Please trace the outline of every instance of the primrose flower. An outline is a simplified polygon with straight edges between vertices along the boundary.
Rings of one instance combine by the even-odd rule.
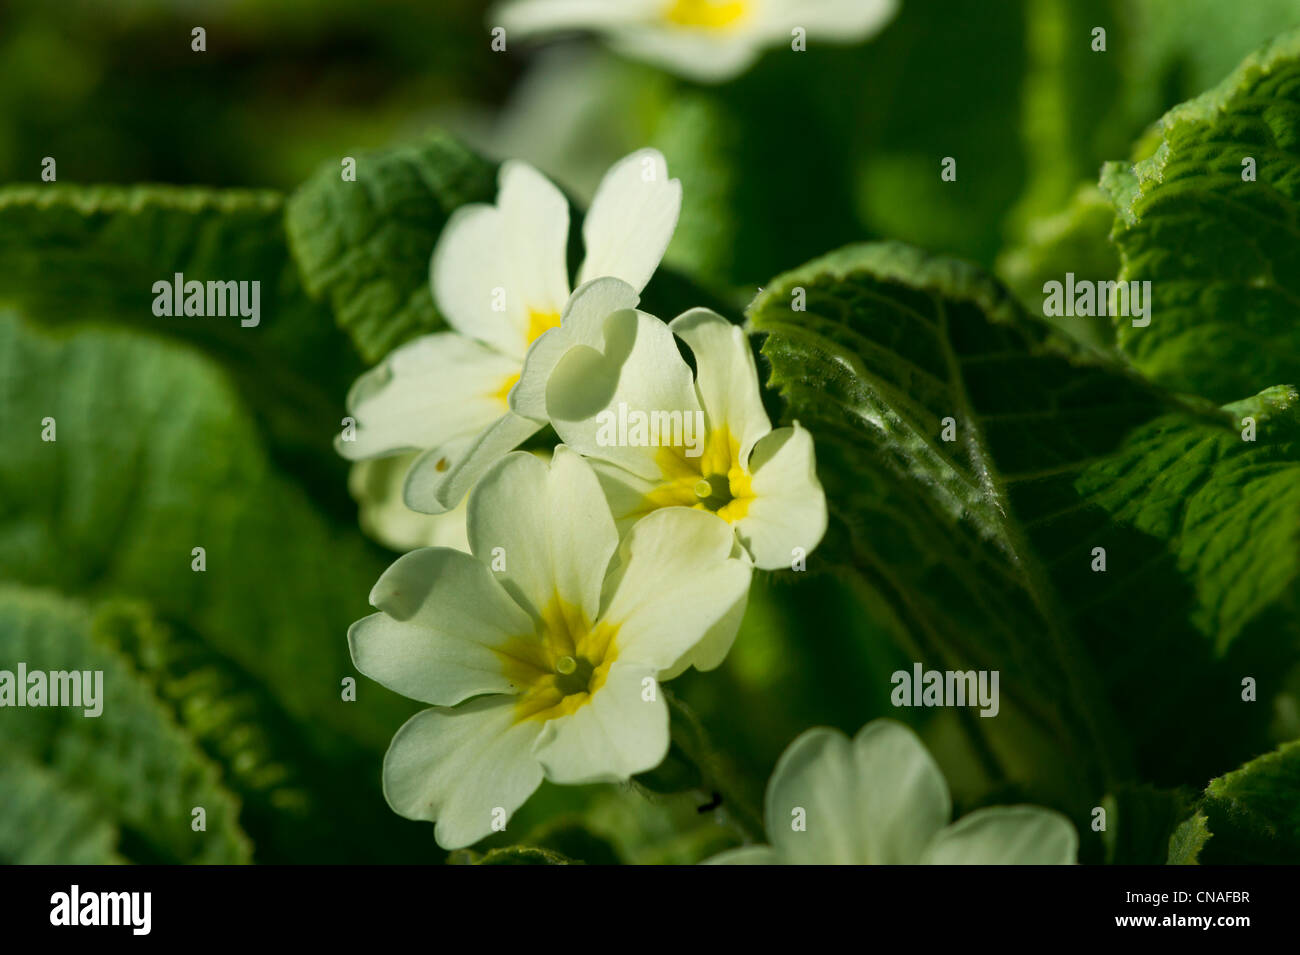
[[[727,851],[706,861],[711,864],[1074,864],[1079,841],[1073,825],[1061,813],[1033,806],[982,808],[949,825],[952,809],[948,787],[935,761],[912,730],[892,720],[880,719],[865,725],[852,741],[839,731],[819,726],[802,734],[782,754],[768,784],[765,799],[765,825],[772,846],[749,846]]]
[[[643,59],[667,70],[700,82],[717,82],[736,76],[749,67],[764,47],[793,43],[802,28],[804,37],[834,43],[856,43],[878,32],[896,11],[897,0],[511,0],[496,9],[491,21],[504,27],[508,36],[522,37],[573,30],[590,30],[604,35],[615,49],[634,59]]]
[[[692,309],[669,324],[625,304],[636,299],[619,281],[605,278],[575,293],[567,325],[540,340],[511,402],[534,414],[541,405],[563,443],[591,459],[621,531],[658,508],[680,506],[711,512],[731,526],[760,569],[789,568],[818,545],[828,524],[825,497],[817,477],[812,437],[798,424],[773,430],[762,404],[755,362],[744,331],[708,309]],[[694,374],[678,349],[678,339],[690,349],[695,361]]]
[[[487,835],[520,806],[545,778],[565,785],[623,780],[658,765],[669,748],[669,718],[658,684],[669,670],[709,642],[731,643],[748,590],[752,568],[725,527],[707,515],[684,509],[663,510],[638,523],[621,543],[593,470],[581,457],[560,445],[549,464],[526,452],[510,453],[490,467],[470,495],[468,525],[471,554],[444,548],[419,549],[400,558],[382,575],[369,598],[379,612],[354,623],[348,636],[356,668],[396,692],[433,705],[410,719],[396,734],[384,760],[383,785],[389,805],[404,818],[436,821],[435,837],[444,848],[466,847]]]
[[[456,508],[488,465],[544,427],[545,420],[525,418],[510,411],[507,398],[520,376],[529,347],[547,330],[560,325],[570,291],[566,253],[569,231],[569,207],[562,193],[536,170],[521,161],[502,164],[496,205],[472,204],[456,209],[441,233],[430,264],[434,299],[452,330],[423,336],[399,347],[355,382],[346,404],[356,426],[335,440],[339,454],[356,461],[411,451],[420,451],[408,474],[403,494],[409,507],[431,514]],[[670,179],[661,153],[644,149],[621,160],[605,174],[581,228],[587,253],[576,275],[579,284],[600,276],[617,276],[638,292],[653,274],[674,231],[680,207],[680,182]]]

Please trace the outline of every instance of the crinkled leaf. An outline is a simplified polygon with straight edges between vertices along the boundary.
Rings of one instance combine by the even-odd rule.
[[[1199,857],[1206,844],[1212,837],[1206,816],[1199,811],[1179,825],[1170,836],[1166,864],[1173,865],[1199,865]]]
[[[579,815],[573,814],[553,818],[532,830],[524,840],[526,844],[547,850],[571,861],[584,864],[617,865],[620,861],[610,842],[590,829]]]
[[[111,600],[97,607],[93,624],[96,639],[132,660],[142,679],[149,682],[156,696],[171,706],[179,723],[227,769],[230,785],[246,798],[250,795],[286,808],[299,808],[311,797],[301,790],[270,736],[284,715],[246,676],[202,641],[156,618],[147,606],[135,601]]]
[[[93,803],[95,814],[117,829],[114,851],[140,862],[193,862],[232,863],[249,861],[252,849],[238,822],[238,801],[223,785],[219,770],[181,729],[124,657],[93,642],[90,615],[79,606],[48,593],[10,586],[0,590],[0,656],[8,670],[23,662],[30,671],[102,671],[102,713],[96,717],[86,716],[84,707],[55,706],[6,708],[2,761],[15,767],[5,773],[5,787],[18,793],[15,816],[6,801],[1,842],[13,858],[66,862],[81,855],[108,858],[110,828],[90,824],[86,806]],[[13,828],[21,824],[23,800],[43,788],[58,806],[51,829],[40,823],[24,836]],[[193,808],[205,809],[206,831],[191,829]],[[35,776],[22,772],[23,764],[35,762],[45,769]],[[21,755],[11,764],[10,750]]]
[[[241,799],[240,825],[256,844],[258,862],[308,864],[392,862],[427,863],[436,853],[425,841],[408,839],[410,823],[395,816],[383,801],[374,750],[317,753],[304,730],[256,678],[219,652],[181,620],[163,621],[139,601],[113,599],[96,606],[92,632],[99,643],[131,659],[140,677],[172,714],[176,722],[222,769],[226,785]],[[335,825],[341,817],[350,820],[345,827]],[[337,785],[340,778],[352,780],[348,786]],[[320,832],[329,830],[330,839],[320,839]]]
[[[92,795],[76,790],[76,778],[64,780],[55,770],[48,768],[7,743],[0,743],[0,804],[5,807],[0,819],[0,863],[11,865],[88,865],[117,864],[125,861],[115,850],[119,840],[119,833],[110,816],[104,814]]]
[[[557,852],[544,848],[528,846],[512,846],[493,849],[481,854],[470,850],[458,850],[449,857],[449,864],[486,865],[562,865],[581,864]]]
[[[1246,738],[1225,740],[1226,676],[1211,664],[1208,642],[1189,625],[1193,597],[1165,543],[1131,527],[1079,491],[1079,475],[1117,450],[1128,432],[1170,410],[1169,399],[1129,373],[1053,336],[1045,323],[1024,313],[1006,291],[972,267],[893,244],[848,247],[774,279],[749,309],[753,331],[768,335],[761,351],[771,364],[770,383],[817,441],[818,467],[833,516],[832,534],[810,563],[851,566],[875,597],[869,608],[932,666],[1000,670],[1003,705],[1026,712],[1064,747],[1062,772],[1084,773],[1099,764],[1112,781],[1128,778],[1132,746],[1148,779],[1177,782],[1213,773],[1216,757],[1243,752]],[[1083,801],[1096,781],[1083,778],[1060,787],[1065,797]],[[1098,546],[1106,550],[1106,571],[1093,571]],[[799,288],[806,298],[806,310],[794,310]],[[956,440],[942,439],[947,418]]]
[[[199,632],[208,644],[254,678],[318,741],[346,738],[382,746],[409,708],[387,690],[362,685],[356,703],[341,700],[341,680],[354,676],[344,636],[351,621],[366,612],[365,597],[386,563],[353,526],[333,526],[316,511],[304,493],[274,470],[240,397],[212,362],[177,346],[118,332],[87,330],[68,338],[55,338],[12,318],[0,319],[0,415],[10,432],[6,453],[0,460],[0,575],[94,597],[119,594],[144,600],[161,613]],[[57,441],[42,441],[43,419],[54,418]],[[205,571],[192,570],[195,547],[204,547]]]
[[[1227,408],[1233,428],[1184,415],[1162,417],[1136,430],[1116,457],[1090,467],[1080,478],[1080,490],[1110,510],[1116,517],[1160,539],[1172,542],[1181,570],[1193,581],[1196,593],[1193,623],[1223,651],[1253,622],[1265,614],[1271,630],[1294,629],[1300,601],[1300,398],[1293,387],[1278,387]],[[1253,423],[1253,440],[1245,440],[1239,428],[1248,417]]]
[[[1121,281],[1151,281],[1150,325],[1138,328],[1126,321],[1117,324],[1118,343],[1140,370],[1171,389],[1202,395],[1218,402],[1234,401],[1280,383],[1300,382],[1300,204],[1300,33],[1286,34],[1251,56],[1217,88],[1170,111],[1160,120],[1160,142],[1153,155],[1134,164],[1108,163],[1101,180],[1117,211],[1113,235],[1122,259]],[[1255,160],[1256,180],[1243,180],[1245,159]]]
[[[493,200],[496,189],[493,167],[445,134],[437,133],[409,146],[356,157],[356,181],[344,181],[340,159],[327,163],[289,199],[286,222],[291,245],[307,290],[314,297],[328,302],[338,322],[366,361],[375,362],[405,340],[445,326],[433,302],[429,280],[430,259],[439,234],[451,213],[463,203]]]
[[[359,367],[325,310],[306,298],[289,255],[283,226],[284,200],[278,193],[157,186],[121,187],[52,185],[0,187],[0,300],[16,303],[25,315],[44,324],[63,326],[90,320],[121,324],[196,345],[226,368],[275,443],[312,458],[309,476],[334,462],[325,450],[341,416],[342,397]],[[155,316],[153,283],[172,280],[180,272],[186,281],[259,281],[260,318],[257,326],[243,327],[238,316]]]
[[[1300,857],[1300,765],[1300,740],[1288,743],[1211,782],[1207,788],[1202,809],[1214,838],[1206,847],[1205,861],[1222,862],[1295,863]]]

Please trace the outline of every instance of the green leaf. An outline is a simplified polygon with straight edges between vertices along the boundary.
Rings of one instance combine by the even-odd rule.
[[[119,831],[90,794],[77,791],[75,777],[68,780],[6,743],[0,743],[0,802],[6,809],[0,820],[0,863],[23,865],[91,865],[114,864],[126,861],[115,851],[119,838]]]
[[[1300,803],[1295,796],[1300,790],[1300,739],[1253,760],[1236,770],[1212,781],[1207,788],[1202,809],[1214,838],[1209,844],[1204,862],[1295,863],[1300,857]]]
[[[746,841],[740,829],[714,812],[699,813],[700,799],[696,794],[647,797],[637,791],[604,787],[594,797],[582,814],[590,829],[610,842],[625,865],[692,865]]]
[[[1114,119],[1125,88],[1123,71],[1135,45],[1127,27],[1128,13],[1126,0],[1037,0],[1024,6],[1028,63],[1023,90],[1022,136],[1026,146],[1027,186],[1011,218],[1015,224],[1060,212],[1081,180],[1094,181],[1100,162],[1127,147],[1132,130]],[[1105,50],[1095,50],[1097,29],[1104,30]]]
[[[156,697],[170,705],[179,723],[226,769],[231,786],[241,794],[288,809],[300,809],[310,797],[294,778],[294,770],[281,759],[271,735],[276,722],[285,720],[284,714],[238,669],[196,637],[187,638],[180,628],[161,621],[141,602],[110,599],[96,608],[93,624],[95,639],[133,661],[142,679],[148,681]]]
[[[798,134],[770,134],[771,116],[808,106],[790,72],[797,64],[766,63],[725,88],[683,90],[666,104],[657,118],[652,144],[664,153],[670,174],[682,182],[682,213],[664,262],[723,294],[743,288],[742,302],[753,293],[754,286],[792,256],[809,255],[831,243],[846,241],[859,232],[852,219],[851,181],[843,158],[851,155],[843,129],[803,108]],[[763,161],[756,161],[752,149],[759,134],[765,143]],[[795,70],[806,82],[808,72]]]
[[[317,753],[307,732],[253,676],[216,650],[182,621],[162,621],[140,602],[113,598],[96,607],[93,627],[96,640],[130,658],[159,700],[168,706],[178,724],[222,767],[228,785],[242,800],[240,824],[254,841],[260,863],[318,864],[391,862],[425,863],[438,856],[429,844],[409,838],[409,822],[390,812],[381,794],[377,754],[371,750]],[[346,828],[334,825],[340,817],[350,820]],[[347,787],[337,785],[340,778],[352,780]]]
[[[1300,596],[1300,396],[1293,387],[1276,387],[1224,409],[1232,428],[1184,415],[1163,417],[1138,429],[1115,457],[1090,467],[1080,478],[1080,489],[1123,521],[1172,544],[1182,571],[1194,582],[1197,597],[1192,621],[1223,653],[1251,623],[1262,617],[1270,633],[1284,627],[1295,629]],[[1239,429],[1248,417],[1253,423],[1253,438],[1245,441]]]
[[[670,750],[660,767],[634,777],[637,785],[652,794],[661,795],[693,792],[700,797],[703,805],[715,804],[731,820],[754,838],[761,839],[763,834],[761,782],[741,773],[731,758],[714,745],[696,714],[681,698],[665,689],[664,694],[670,713]]]
[[[1078,188],[1067,205],[1057,213],[1031,219],[1024,225],[1024,240],[1006,251],[998,260],[998,274],[1016,293],[1030,314],[1045,315],[1045,284],[1050,281],[1063,281],[1067,273],[1074,273],[1076,281],[1110,281],[1119,270],[1118,256],[1108,237],[1114,220],[1113,209],[1102,192],[1093,183],[1086,183]],[[1080,342],[1100,348],[1114,348],[1114,328],[1102,318],[1062,315],[1047,318],[1053,325]]]
[[[1045,323],[1023,312],[1006,290],[974,268],[892,243],[845,248],[771,281],[749,310],[752,330],[767,336],[761,351],[771,365],[770,384],[817,441],[818,467],[832,513],[832,530],[809,566],[848,566],[864,583],[870,612],[931,668],[1000,670],[1003,709],[1032,718],[1053,757],[1018,769],[1082,815],[1104,784],[1130,778],[1136,765],[1150,781],[1175,784],[1206,775],[1249,748],[1249,732],[1227,741],[1220,719],[1246,719],[1222,689],[1229,677],[1210,661],[1209,645],[1190,625],[1193,596],[1165,542],[1128,526],[1079,491],[1079,476],[1115,451],[1129,432],[1174,408],[1167,397],[1120,368],[1053,335]],[[972,736],[992,733],[994,720],[973,719]],[[1093,571],[1097,546],[1106,551],[1106,572]],[[994,739],[987,761],[1005,760]],[[794,310],[799,289],[806,298],[806,310]],[[943,439],[946,418],[954,429],[952,442]]]
[[[28,671],[94,671],[102,673],[102,712],[87,717],[85,707],[33,706],[5,711],[4,759],[3,790],[17,793],[15,816],[6,811],[0,843],[11,858],[65,862],[88,856],[108,860],[111,834],[117,836],[113,849],[139,862],[192,862],[233,863],[250,861],[251,848],[237,821],[238,801],[223,786],[218,769],[177,726],[125,658],[93,642],[90,615],[79,606],[49,594],[11,586],[0,589],[0,657],[10,669],[24,662]],[[55,825],[46,832],[44,822],[21,834],[22,807],[43,789],[58,807]],[[205,809],[207,830],[195,832],[191,827],[193,807]],[[105,824],[91,825],[89,806]],[[44,771],[24,772],[34,763]]]
[[[1159,121],[1159,142],[1154,154],[1136,163],[1107,163],[1101,181],[1117,212],[1113,236],[1121,257],[1120,280],[1151,282],[1150,326],[1136,327],[1123,320],[1116,325],[1119,344],[1139,369],[1170,389],[1202,395],[1222,404],[1280,383],[1300,382],[1300,332],[1296,318],[1300,289],[1300,244],[1297,240],[1300,191],[1300,33],[1290,33],[1252,55],[1219,87],[1170,111]],[[1255,160],[1257,181],[1243,181],[1245,159]]]
[[[855,207],[868,235],[898,239],[991,265],[1002,240],[1002,222],[1025,185],[1027,171],[1021,133],[1026,72],[1033,68],[1024,4],[988,4],[977,0],[951,0],[945,3],[901,3],[895,20],[874,42],[859,49],[852,70],[830,78],[837,86],[822,92],[820,99],[835,110],[831,123],[856,133],[850,155],[855,165]],[[798,144],[810,104],[800,103],[769,113],[789,126],[777,132],[769,118],[764,143],[785,137]],[[828,158],[810,150],[808,159],[815,182]],[[956,180],[941,179],[941,162],[946,156],[956,160]],[[828,234],[815,251],[833,248],[842,240]],[[778,186],[768,201],[784,205],[784,190]],[[792,96],[799,96],[806,83],[801,79],[791,83]],[[777,267],[799,259],[792,248]],[[806,75],[796,57],[781,56]],[[847,114],[847,103],[857,105],[857,113]]]
[[[126,187],[49,185],[0,187],[0,301],[16,304],[25,315],[43,324],[65,327],[92,321],[120,324],[195,345],[227,369],[276,444],[312,460],[305,473],[312,476],[324,470],[338,497],[342,471],[327,448],[340,419],[342,398],[360,367],[325,310],[306,299],[289,255],[283,227],[284,201],[278,193],[157,186]],[[174,273],[183,273],[186,281],[259,281],[260,319],[256,326],[242,327],[240,317],[159,317],[153,311],[155,281],[173,282]]]
[[[570,860],[584,864],[616,865],[621,863],[611,843],[590,829],[579,813],[570,813],[550,818],[547,822],[531,830],[524,840],[526,844],[551,851]]]
[[[384,745],[411,707],[384,689],[363,684],[356,703],[342,701],[341,680],[354,676],[344,636],[350,623],[367,612],[366,596],[387,559],[363,540],[354,525],[336,526],[321,516],[304,493],[273,467],[241,398],[214,363],[183,348],[118,331],[87,330],[59,338],[0,315],[0,408],[9,431],[6,453],[0,460],[0,576],[97,598],[119,595],[144,601],[169,620],[191,629],[280,703],[317,745],[335,750],[345,740],[376,747]],[[42,441],[45,419],[54,419],[56,441]],[[194,570],[196,547],[204,548],[205,570]]]
[[[309,294],[328,303],[338,323],[367,362],[375,362],[404,341],[446,325],[433,302],[429,281],[429,263],[438,236],[451,213],[463,203],[492,200],[496,190],[494,167],[445,134],[435,133],[412,145],[356,158],[356,181],[343,181],[340,160],[328,162],[289,199],[286,222],[290,243]]]
[[[490,865],[564,865],[581,864],[555,851],[539,847],[523,846],[513,846],[492,849],[482,854],[469,850],[459,850],[451,855],[450,864]]]
[[[1170,836],[1166,865],[1199,865],[1199,855],[1212,836],[1208,826],[1208,821],[1204,813],[1198,811],[1178,826]]]
[[[1129,120],[1143,125],[1163,109],[1208,88],[1230,73],[1243,57],[1280,33],[1300,26],[1300,4],[1295,0],[1252,0],[1247,4],[1226,4],[1216,0],[1133,0],[1126,5],[1131,32],[1141,42],[1130,42],[1125,49],[1125,95]]]

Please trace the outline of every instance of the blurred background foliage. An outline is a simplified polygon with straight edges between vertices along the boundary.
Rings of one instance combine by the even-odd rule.
[[[248,253],[283,258],[282,197],[342,156],[403,144],[441,126],[491,159],[528,158],[584,204],[612,160],[650,143],[686,185],[682,218],[666,264],[713,295],[734,317],[771,276],[850,241],[885,237],[969,259],[995,271],[1035,309],[1044,274],[1115,275],[1108,211],[1093,188],[1101,161],[1125,156],[1162,111],[1212,85],[1264,39],[1300,23],[1300,0],[944,0],[903,0],[896,21],[858,48],[818,49],[816,69],[778,49],[727,86],[699,87],[617,58],[586,39],[492,53],[479,0],[223,0],[0,0],[0,181],[39,188],[42,157],[56,157],[60,184],[163,184],[272,191],[238,200],[270,248]],[[0,465],[0,664],[105,668],[128,722],[72,719],[53,710],[0,716],[0,859],[7,861],[443,861],[429,827],[395,818],[379,794],[379,763],[390,735],[414,706],[361,679],[356,703],[342,701],[342,680],[353,676],[343,635],[392,554],[360,535],[343,465],[328,449],[348,383],[371,359],[286,277],[275,292],[300,311],[292,336],[159,337],[142,290],[170,267],[108,241],[93,261],[104,274],[138,268],[141,300],[119,301],[70,249],[75,225],[32,252],[30,221],[1,215],[0,418],[11,445]],[[972,760],[957,716],[890,707],[888,674],[911,661],[877,632],[847,583],[828,573],[758,578],[737,647],[720,671],[673,683],[683,727],[667,765],[631,787],[542,787],[501,836],[446,861],[501,861],[480,852],[520,842],[585,861],[693,861],[738,842],[778,753],[802,730],[819,723],[852,732],[882,714],[913,721],[943,764],[960,810],[1018,795]],[[37,422],[49,414],[59,420],[58,446],[41,446]],[[1084,860],[1115,856],[1084,831]],[[194,545],[209,547],[206,575],[189,570]],[[164,237],[186,262],[196,236]],[[207,807],[207,832],[190,830],[194,805]],[[190,51],[192,27],[207,29],[207,52]],[[940,182],[939,163],[956,158],[957,182]],[[1057,754],[1025,748],[1023,757],[1050,766]],[[1106,29],[1105,53],[1089,48],[1092,28]],[[1018,736],[1015,713],[1000,722],[1009,740]],[[1153,799],[1120,793],[1152,813]]]

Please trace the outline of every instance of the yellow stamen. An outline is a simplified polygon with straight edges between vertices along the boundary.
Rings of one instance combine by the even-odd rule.
[[[509,393],[516,383],[520,380],[521,372],[517,372],[513,374],[505,376],[502,385],[495,391],[488,394],[488,398],[498,401],[504,405],[508,405],[508,397]]]
[[[546,312],[530,309],[528,315],[527,344],[531,345],[541,335],[552,328],[558,327],[561,323],[561,314],[551,311]]]
[[[561,315],[556,312],[528,309],[528,323],[525,346],[531,345],[537,338],[550,329],[557,327],[561,324]],[[500,386],[495,390],[488,393],[487,397],[504,405],[508,405],[509,392],[520,379],[522,373],[518,372],[504,377]]]
[[[733,26],[748,14],[750,5],[749,0],[671,0],[663,14],[668,23],[676,26],[688,28],[722,30]]]
[[[686,506],[715,512],[730,524],[745,517],[750,503],[754,497],[751,477],[740,463],[740,448],[738,439],[732,436],[725,426],[707,433],[703,453],[698,457],[688,457],[683,447],[664,447],[659,450],[657,460],[662,476],[662,482],[645,496],[639,515],[666,506]]]
[[[577,608],[556,598],[542,612],[542,619],[535,633],[515,637],[494,651],[501,661],[507,679],[520,691],[516,705],[516,720],[548,720],[575,713],[604,685],[610,667],[617,657],[615,638],[618,627],[601,622],[591,625]]]

